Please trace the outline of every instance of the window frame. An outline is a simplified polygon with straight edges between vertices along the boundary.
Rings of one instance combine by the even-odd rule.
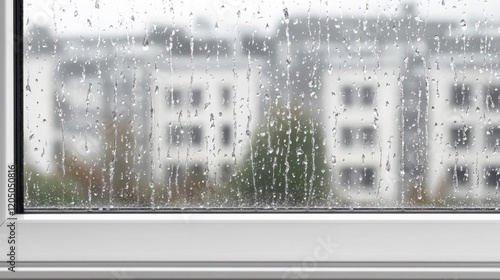
[[[463,212],[433,213],[431,209],[413,213],[403,213],[399,211],[371,212],[279,213],[195,213],[191,212],[127,214],[100,213],[84,214],[22,214],[22,205],[16,204],[15,214],[11,216],[7,203],[8,189],[3,187],[0,192],[0,223],[6,222],[0,226],[0,279],[35,278],[65,279],[71,277],[118,279],[187,279],[202,278],[241,279],[302,278],[331,279],[360,278],[368,279],[383,278],[412,278],[427,279],[444,278],[467,279],[492,279],[500,276],[500,242],[494,242],[500,233],[500,216],[498,212],[467,213]],[[2,185],[7,186],[8,168],[17,158],[16,169],[22,175],[22,151],[11,148],[22,139],[23,127],[14,125],[18,120],[12,105],[23,101],[12,94],[15,86],[22,84],[22,65],[13,58],[14,47],[22,43],[21,26],[14,26],[14,10],[23,1],[7,0],[1,1],[3,17],[0,48],[1,70],[0,83],[5,93],[0,98],[2,119],[0,130],[5,136],[0,144],[0,164]],[[7,237],[10,233],[7,225],[13,221],[16,225],[16,274],[7,270]],[[17,184],[17,197],[23,196],[21,184]]]

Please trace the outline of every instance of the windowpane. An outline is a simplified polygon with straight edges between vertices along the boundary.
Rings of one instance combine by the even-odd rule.
[[[465,0],[452,3],[440,1],[310,1],[304,5],[301,1],[164,1],[160,0],[52,1],[24,0],[23,90],[22,123],[15,124],[24,128],[24,205],[28,211],[68,209],[91,211],[102,209],[213,209],[320,209],[483,208],[498,208],[499,203],[500,129],[499,20],[500,4],[494,1],[466,5]]]
[[[466,166],[456,166],[451,168],[450,169],[450,177],[452,181],[452,183],[456,184],[458,186],[465,186],[469,181],[469,168]]]
[[[457,85],[452,87],[452,96],[451,101],[452,105],[458,107],[462,106],[464,107],[469,106],[471,101],[470,98],[471,98],[470,93],[470,86],[468,85]]]
[[[485,182],[487,187],[489,188],[498,189],[500,185],[500,167],[496,166],[498,167],[489,167],[485,169]]]
[[[454,148],[455,147],[458,149],[462,149],[469,148],[471,141],[471,132],[472,132],[471,128],[470,128],[466,126],[461,126],[459,127],[455,127],[451,129],[451,137]]]
[[[486,142],[486,148],[491,149],[493,148],[494,149],[500,146],[500,127],[491,127],[487,129],[486,130],[485,136]]]
[[[192,94],[191,106],[196,107],[200,106],[202,97],[202,91],[199,89],[193,89]]]
[[[486,106],[489,111],[499,111],[500,107],[500,85],[496,84],[494,85],[490,85],[486,87],[485,94],[486,102]]]
[[[191,130],[191,141],[193,145],[200,145],[202,142],[202,132],[201,127],[192,127]]]
[[[222,90],[221,98],[223,107],[228,107],[231,101],[231,95],[230,88],[226,86],[224,86]]]
[[[362,88],[361,95],[362,104],[365,105],[372,105],[374,101],[374,97],[375,93],[373,88],[369,86],[366,86]]]

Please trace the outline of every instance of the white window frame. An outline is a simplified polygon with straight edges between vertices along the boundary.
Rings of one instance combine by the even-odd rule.
[[[43,279],[68,279],[72,277],[90,279],[194,279],[198,278],[225,279],[354,279],[394,279],[398,278],[429,279],[443,278],[466,279],[500,279],[500,215],[496,213],[397,213],[249,214],[182,213],[176,214],[18,214],[10,217],[7,208],[7,166],[13,164],[13,54],[13,0],[3,0],[1,4],[1,27],[0,83],[4,93],[0,95],[1,117],[0,133],[5,136],[0,144],[0,187],[0,224],[10,218],[16,219],[16,273],[8,272],[7,251],[8,221],[0,227],[0,279],[38,278]]]

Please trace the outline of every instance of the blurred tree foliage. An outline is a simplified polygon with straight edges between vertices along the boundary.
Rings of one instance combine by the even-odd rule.
[[[235,173],[226,184],[225,189],[226,194],[230,193],[234,204],[238,206],[277,207],[305,207],[317,205],[324,206],[331,193],[331,182],[329,182],[329,168],[327,164],[323,129],[308,113],[301,111],[300,106],[292,106],[289,111],[284,105],[270,112],[268,122],[260,126],[253,134],[252,144],[248,149],[248,153]]]

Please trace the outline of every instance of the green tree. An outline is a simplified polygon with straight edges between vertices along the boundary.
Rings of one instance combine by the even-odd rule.
[[[284,107],[270,111],[268,122],[260,126],[253,135],[252,143],[248,153],[236,173],[231,179],[226,187],[236,199],[239,206],[282,207],[305,207],[319,205],[324,206],[330,194],[331,188],[329,180],[329,167],[327,166],[323,130],[320,126],[308,113],[301,111],[300,106],[294,106],[289,110]]]

